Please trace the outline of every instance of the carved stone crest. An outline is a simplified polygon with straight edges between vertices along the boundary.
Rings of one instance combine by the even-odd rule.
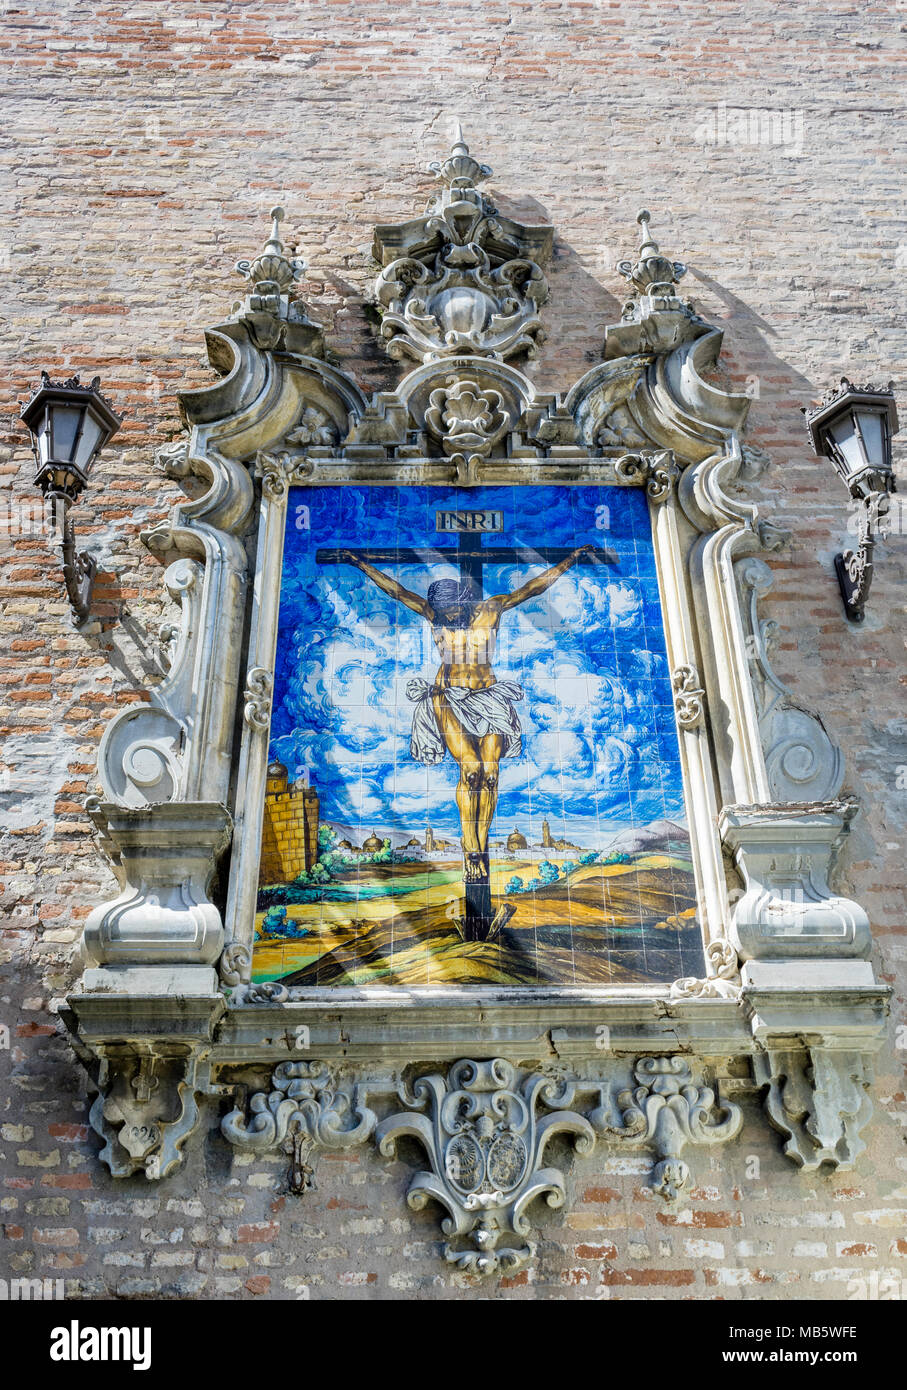
[[[500,1058],[488,1061],[463,1060],[453,1064],[446,1077],[436,1074],[422,1077],[400,1094],[407,1109],[380,1122],[375,1136],[381,1154],[393,1158],[397,1140],[405,1134],[420,1142],[430,1163],[430,1170],[417,1173],[408,1187],[407,1202],[414,1209],[421,1209],[432,1198],[449,1212],[441,1227],[449,1239],[443,1250],[445,1260],[463,1270],[483,1274],[516,1271],[535,1254],[525,1208],[543,1193],[550,1207],[559,1207],[565,1200],[564,1178],[559,1168],[542,1166],[548,1141],[557,1133],[572,1134],[577,1152],[590,1153],[594,1145],[594,1132],[587,1118],[567,1108],[573,1098],[574,1086],[534,1073],[520,1083],[515,1066]],[[465,1238],[473,1248],[459,1244]]]
[[[408,356],[422,362],[454,355],[486,355],[502,360],[523,351],[533,356],[542,331],[538,311],[549,291],[538,261],[550,254],[552,234],[548,227],[526,227],[498,215],[496,207],[475,186],[492,171],[471,157],[459,129],[449,158],[431,167],[445,187],[429,204],[425,217],[398,227],[377,227],[374,255],[384,267],[376,283],[376,298],[382,312],[381,333],[393,358]]]

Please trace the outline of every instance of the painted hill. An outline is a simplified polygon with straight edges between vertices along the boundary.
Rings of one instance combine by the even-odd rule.
[[[689,836],[687,830],[677,823],[666,819],[660,819],[641,827],[632,826],[620,832],[606,847],[606,853],[614,852],[632,854],[666,849],[675,846],[681,848],[689,846]]]

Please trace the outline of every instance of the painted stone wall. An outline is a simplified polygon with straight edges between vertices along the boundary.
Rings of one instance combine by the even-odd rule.
[[[544,346],[528,373],[542,390],[564,389],[598,358],[605,325],[619,320],[624,289],[613,263],[636,248],[635,211],[649,206],[662,249],[691,265],[685,288],[704,317],[726,329],[722,383],[752,395],[753,495],[794,540],[769,561],[777,579],[762,611],[781,626],[775,665],[798,699],[818,710],[847,755],[847,785],[865,805],[840,863],[840,884],[868,907],[879,976],[893,986],[891,1047],[879,1057],[868,1149],[854,1174],[801,1176],[785,1159],[745,1090],[737,1097],[753,1117],[739,1139],[712,1157],[693,1151],[691,1202],[670,1214],[645,1188],[646,1159],[575,1159],[564,1213],[542,1211],[540,1259],[514,1297],[870,1297],[905,1288],[904,1058],[907,1039],[903,874],[907,761],[903,642],[907,515],[894,509],[864,626],[845,624],[831,564],[849,524],[844,493],[810,454],[798,409],[841,371],[859,381],[895,379],[903,414],[907,407],[900,297],[907,250],[895,129],[904,116],[896,70],[902,25],[887,6],[746,4],[464,3],[457,5],[109,4],[103,9],[26,1],[0,15],[6,97],[1,254],[4,333],[0,627],[3,968],[0,1015],[11,1045],[0,1051],[3,1276],[65,1277],[69,1295],[487,1297],[438,1262],[435,1212],[409,1213],[401,1201],[410,1169],[363,1151],[319,1159],[316,1191],[300,1199],[282,1195],[283,1159],[246,1161],[219,1138],[215,1105],[182,1173],[163,1184],[111,1180],[87,1131],[83,1074],[67,1046],[57,1010],[78,972],[72,956],[83,918],[114,886],[84,813],[99,737],[112,714],[162,677],[157,628],[168,618],[158,561],[138,541],[179,495],[153,468],[153,448],[179,433],[174,392],[209,382],[202,336],[241,292],[231,265],[260,246],[267,208],[281,201],[310,268],[300,290],[334,352],[367,392],[391,386],[398,373],[377,342],[368,308],[372,226],[420,214],[434,182],[423,166],[446,151],[457,115],[476,154],[496,169],[489,188],[504,213],[557,228]],[[55,376],[100,371],[105,391],[128,417],[77,515],[80,535],[101,558],[93,628],[71,631],[56,555],[32,519],[31,456],[16,414],[43,366]]]

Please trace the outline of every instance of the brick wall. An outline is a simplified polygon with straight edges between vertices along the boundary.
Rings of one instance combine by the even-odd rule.
[[[496,168],[490,187],[504,212],[557,227],[545,346],[529,373],[541,389],[564,388],[597,360],[605,324],[618,320],[624,292],[612,265],[635,247],[635,211],[648,206],[663,250],[689,263],[688,290],[703,315],[725,328],[725,381],[753,395],[751,438],[771,459],[754,488],[768,516],[795,533],[790,549],[769,557],[777,582],[763,610],[783,627],[777,666],[799,699],[818,709],[848,757],[848,784],[867,808],[849,842],[840,881],[867,905],[875,929],[877,973],[894,987],[891,1050],[880,1059],[869,1148],[855,1175],[799,1176],[756,1116],[732,1148],[690,1158],[696,1185],[689,1207],[672,1216],[645,1189],[644,1161],[580,1160],[571,1167],[566,1215],[542,1208],[540,1265],[513,1297],[847,1297],[848,1280],[905,1274],[904,1207],[904,830],[907,766],[903,644],[907,547],[903,533],[881,546],[866,624],[845,625],[831,563],[848,521],[843,491],[811,457],[797,408],[842,370],[861,381],[894,378],[906,413],[901,302],[907,243],[896,129],[902,112],[901,21],[886,4],[640,3],[376,3],[108,3],[99,10],[54,0],[3,7],[0,52],[6,98],[0,262],[6,349],[0,462],[6,499],[30,499],[31,456],[15,414],[40,371],[102,373],[104,390],[128,417],[77,515],[80,537],[101,555],[95,630],[72,632],[56,556],[41,536],[22,534],[0,548],[0,724],[5,738],[0,786],[7,827],[0,867],[5,971],[0,997],[12,1048],[0,1053],[3,1261],[11,1272],[66,1278],[68,1292],[216,1296],[481,1297],[437,1261],[435,1212],[408,1213],[401,1199],[409,1169],[364,1152],[319,1160],[318,1192],[298,1200],[279,1196],[283,1160],[244,1162],[219,1139],[215,1107],[182,1175],[161,1185],[110,1180],[88,1135],[82,1078],[55,1013],[77,972],[72,951],[86,913],[115,888],[82,810],[105,721],[161,678],[155,636],[165,611],[160,564],[137,540],[179,494],[153,470],[152,448],[179,432],[174,391],[208,382],[201,328],[222,318],[240,292],[233,261],[260,248],[269,205],[281,200],[310,267],[301,289],[330,346],[367,392],[391,386],[398,372],[376,344],[363,304],[374,272],[368,254],[373,224],[416,215],[434,185],[423,165],[446,151],[452,119],[460,115],[475,153]],[[734,133],[734,109],[772,109],[768,144],[706,143]]]

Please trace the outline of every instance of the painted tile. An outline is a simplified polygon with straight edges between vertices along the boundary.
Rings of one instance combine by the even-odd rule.
[[[675,724],[645,494],[625,488],[350,488],[292,489],[288,513],[270,754],[286,766],[289,782],[317,792],[318,858],[283,882],[261,886],[254,973],[304,984],[635,983],[703,972]],[[458,612],[428,623],[418,610],[432,584],[482,572],[482,595],[462,593]],[[279,828],[296,869],[305,828],[302,796]],[[483,843],[489,858],[488,893],[466,888],[464,853],[479,873]],[[583,544],[614,552],[611,564],[570,553]],[[501,611],[480,607],[490,595],[518,596]],[[543,586],[535,582],[563,557],[572,562]],[[481,551],[514,549],[520,552],[481,564]],[[438,608],[451,595],[432,590]],[[475,697],[499,684],[497,696]]]

